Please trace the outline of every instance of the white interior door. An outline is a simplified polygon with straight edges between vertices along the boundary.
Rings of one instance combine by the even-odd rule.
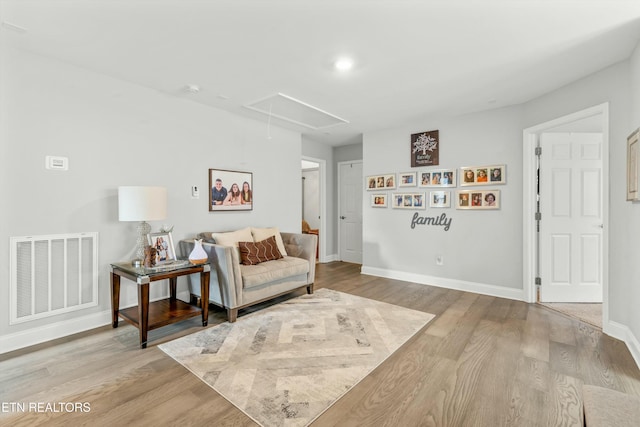
[[[541,214],[539,246],[541,290],[540,298],[542,302],[602,302],[603,294],[603,193],[602,188],[603,152],[602,133],[543,133],[540,137],[542,152],[540,160],[540,210]]]
[[[342,261],[362,264],[362,219],[363,187],[362,162],[339,163],[339,195],[340,193],[339,220],[340,258]]]

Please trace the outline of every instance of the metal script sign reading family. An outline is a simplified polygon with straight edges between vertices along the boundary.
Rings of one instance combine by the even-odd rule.
[[[439,131],[436,130],[424,132],[411,135],[411,167],[435,166],[439,164]]]

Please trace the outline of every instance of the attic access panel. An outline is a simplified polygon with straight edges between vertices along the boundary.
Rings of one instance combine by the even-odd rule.
[[[315,130],[318,130],[344,123],[349,123],[348,121],[332,114],[298,100],[282,93],[276,93],[265,98],[257,100],[245,105],[246,108],[283,120]]]

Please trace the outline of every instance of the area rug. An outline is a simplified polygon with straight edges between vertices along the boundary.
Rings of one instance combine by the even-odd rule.
[[[161,349],[262,426],[306,426],[321,414],[371,372],[432,319],[434,315],[327,289],[319,289],[314,294],[301,296],[241,317],[234,323],[226,323],[159,345]]]

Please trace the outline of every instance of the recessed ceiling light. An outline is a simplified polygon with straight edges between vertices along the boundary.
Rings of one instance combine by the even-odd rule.
[[[339,59],[334,63],[334,67],[339,71],[347,71],[351,69],[353,67],[354,63],[352,59],[350,58],[344,57]]]

